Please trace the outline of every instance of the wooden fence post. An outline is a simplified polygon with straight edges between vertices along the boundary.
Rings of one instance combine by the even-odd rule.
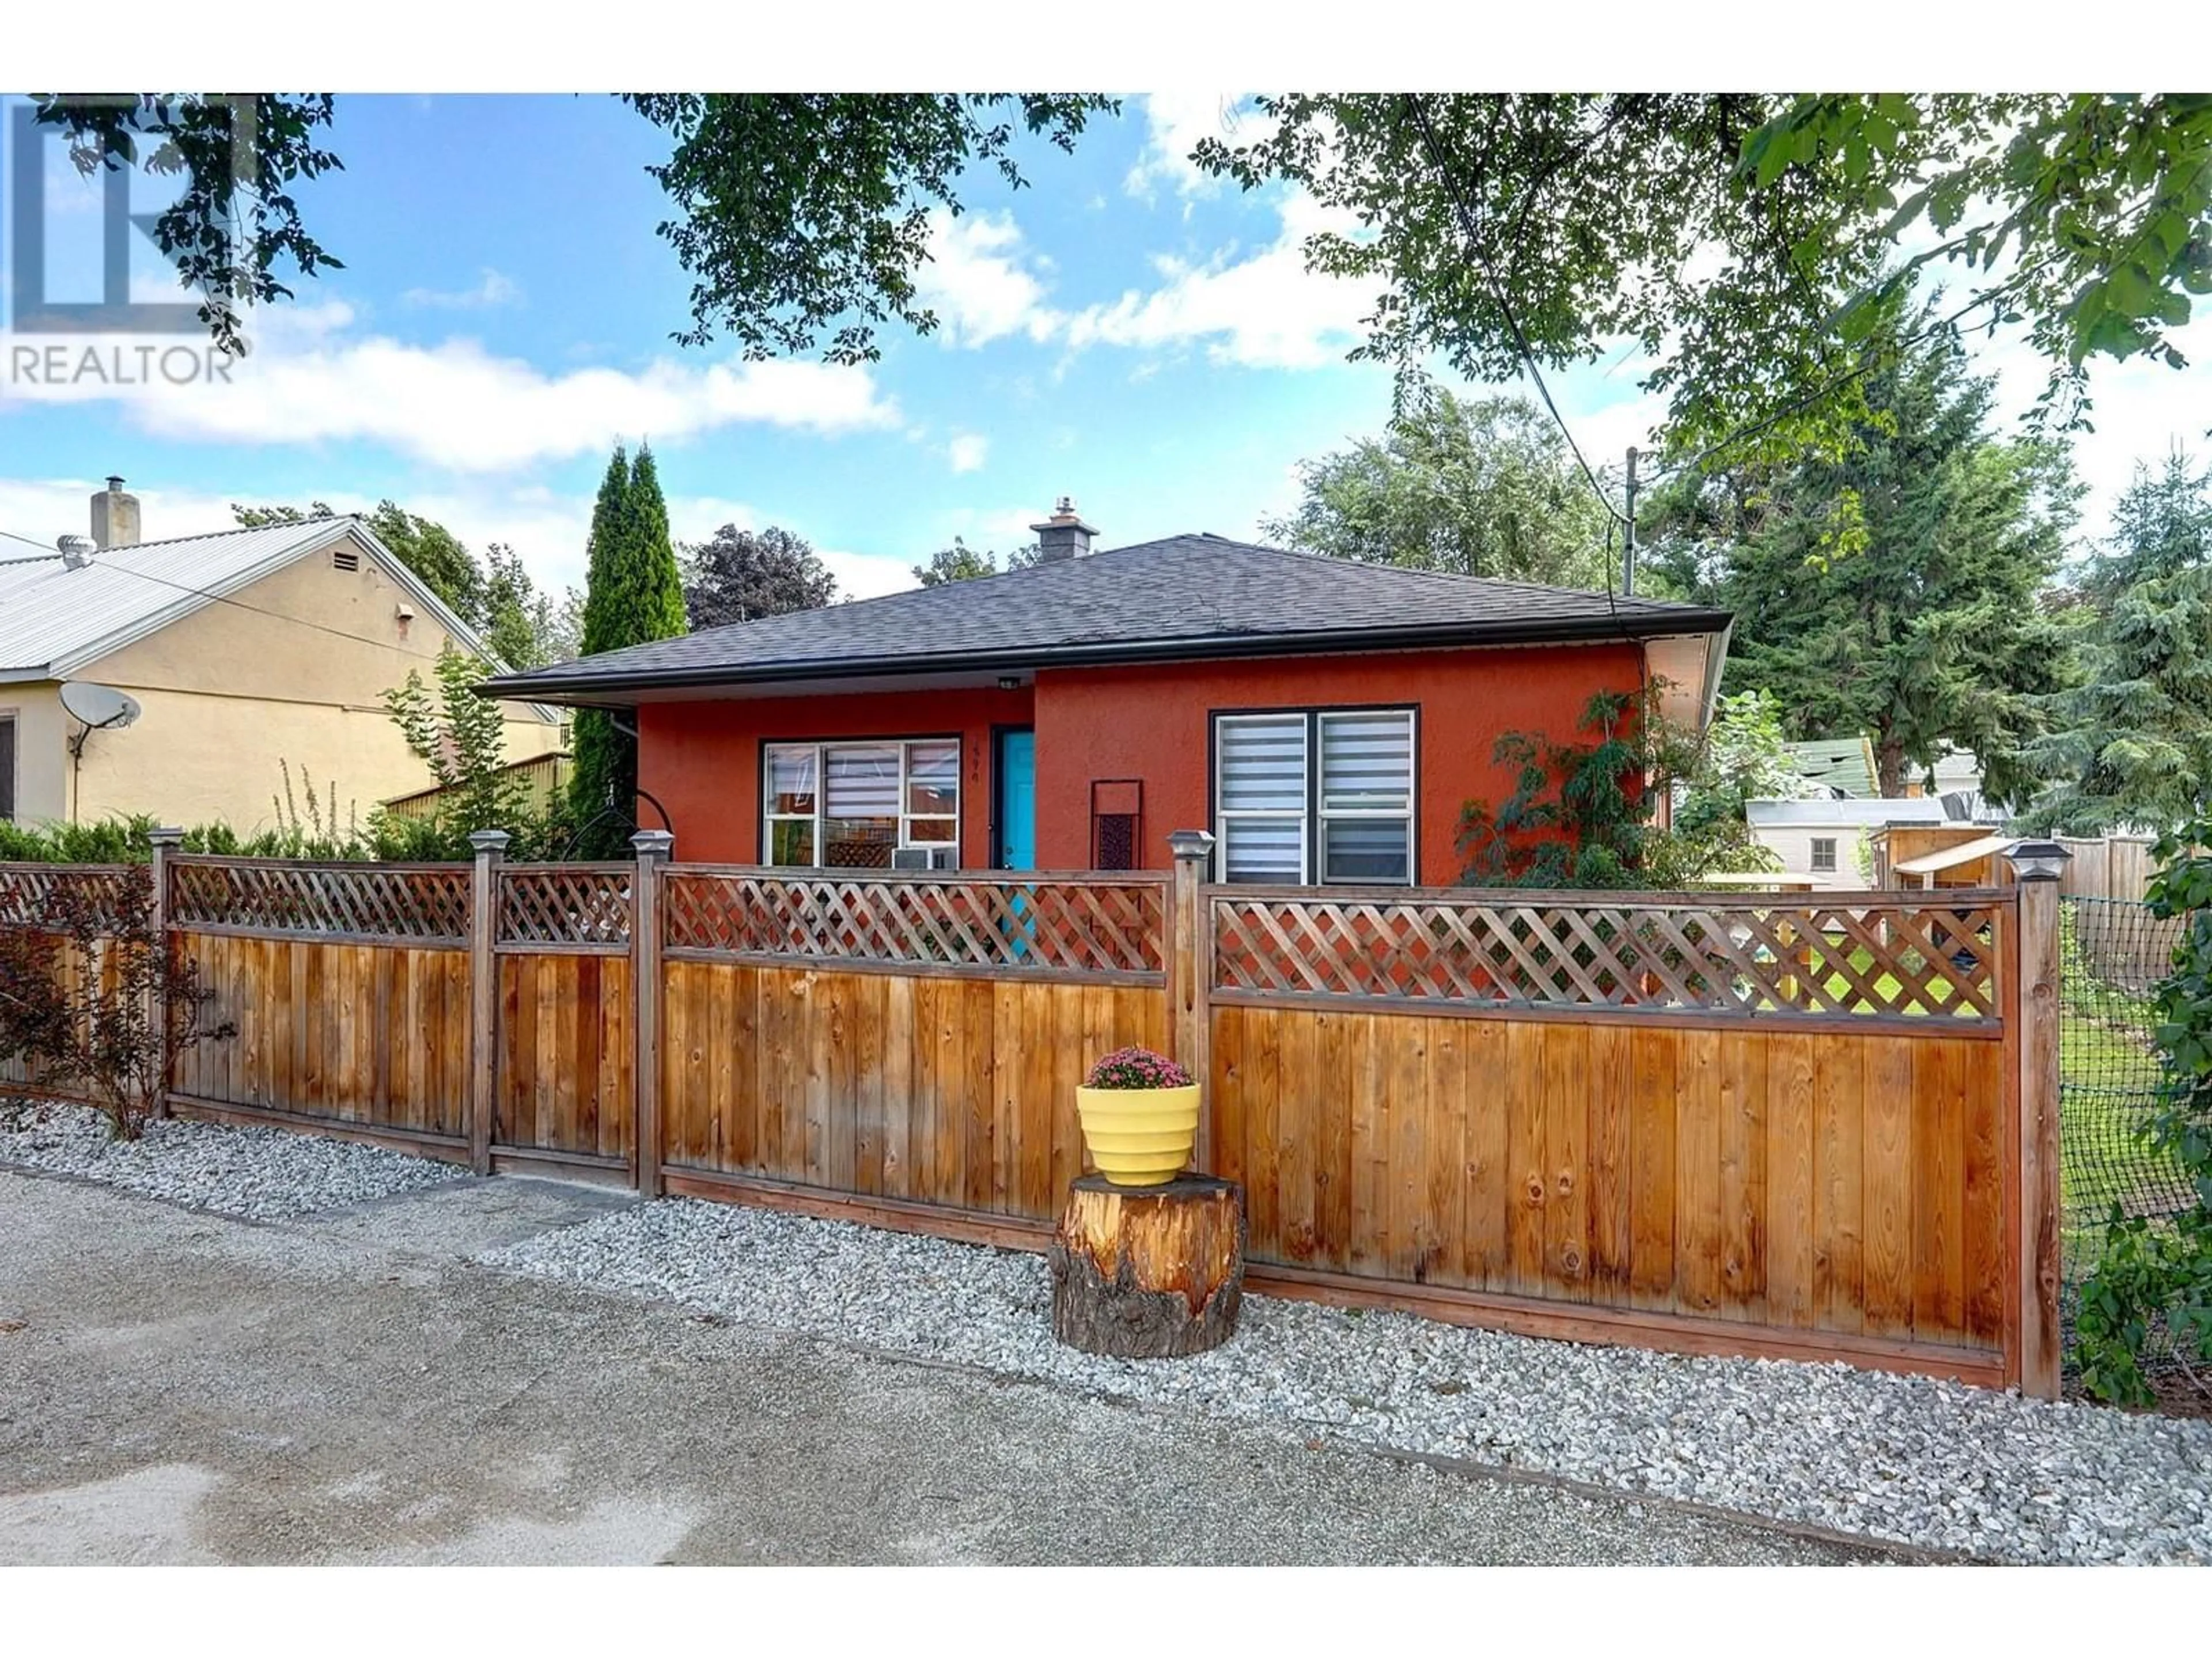
[[[2021,1316],[2021,1389],[2031,1396],[2054,1401],[2059,1395],[2063,1343],[2059,1316],[2062,1208],[2060,1103],[2060,881],[2069,854],[2053,841],[2023,841],[2007,852],[2018,881],[2019,979],[2012,1016],[2020,1019],[2020,1208],[2019,1269]]]
[[[635,906],[631,934],[631,972],[635,1011],[633,1077],[636,1184],[642,1195],[653,1199],[663,1195],[659,1047],[662,968],[662,916],[660,868],[672,853],[673,835],[666,830],[640,830],[630,837],[638,861],[633,890]]]
[[[473,831],[468,838],[475,854],[471,885],[470,941],[471,1019],[469,1119],[471,1167],[478,1176],[489,1175],[497,1092],[498,964],[495,951],[498,920],[498,869],[511,836],[501,830]]]
[[[152,904],[150,925],[156,949],[166,969],[173,948],[169,929],[171,857],[181,844],[185,831],[176,827],[159,827],[150,830]],[[169,1117],[169,1095],[174,1057],[169,1051],[171,1024],[166,990],[166,970],[154,982],[152,1018],[162,1044],[162,1066],[149,1107],[155,1118]]]
[[[1212,1105],[1206,1095],[1209,1075],[1210,1016],[1207,1004],[1211,963],[1210,918],[1202,904],[1202,891],[1216,839],[1205,830],[1177,830],[1167,837],[1175,860],[1170,908],[1167,975],[1172,1054],[1200,1087],[1202,1103],[1195,1152],[1195,1168],[1210,1168],[1212,1139]]]

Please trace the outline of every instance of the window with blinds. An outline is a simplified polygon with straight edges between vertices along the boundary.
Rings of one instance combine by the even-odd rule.
[[[1307,719],[1305,715],[1218,716],[1216,741],[1218,836],[1224,881],[1300,884],[1307,881]]]
[[[897,848],[958,845],[960,748],[957,739],[768,745],[764,756],[763,782],[765,861],[773,865],[852,868],[890,868]]]
[[[1413,878],[1414,713],[1412,709],[1359,709],[1217,715],[1215,729],[1215,794],[1219,878],[1226,882],[1280,884],[1410,884]]]
[[[1412,710],[1329,712],[1317,714],[1320,759],[1319,842],[1323,883],[1411,883],[1413,735]]]

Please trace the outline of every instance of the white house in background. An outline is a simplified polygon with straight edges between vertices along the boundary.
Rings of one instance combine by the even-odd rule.
[[[1868,831],[1888,823],[1941,823],[1952,817],[1940,797],[1751,800],[1746,805],[1747,821],[1753,840],[1777,854],[1788,873],[1809,878],[1818,889],[1851,890],[1869,885],[1869,872],[1863,860],[1863,842]]]

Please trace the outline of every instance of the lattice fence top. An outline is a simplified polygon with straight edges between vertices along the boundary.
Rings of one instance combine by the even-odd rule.
[[[2005,895],[1962,892],[1941,899],[1759,900],[1639,899],[1554,895],[1338,899],[1244,895],[1217,890],[1212,898],[1213,984],[1222,991],[1502,1005],[1575,1006],[1784,1017],[1927,1017],[1994,1023],[2000,1018],[1996,973]]]
[[[49,906],[55,894],[69,888],[88,892],[103,899],[124,881],[143,872],[144,866],[40,864],[0,865],[0,927],[40,927],[52,919]]]
[[[170,864],[169,915],[173,925],[295,934],[327,934],[437,945],[465,945],[469,927],[469,872],[465,866],[304,864],[178,858]]]
[[[811,878],[671,871],[663,883],[665,942],[671,950],[1015,971],[1164,975],[1166,890],[1158,881],[1080,882],[966,878],[929,879]]]
[[[631,937],[635,866],[624,863],[503,866],[498,872],[498,943],[502,945],[591,945],[627,948]]]

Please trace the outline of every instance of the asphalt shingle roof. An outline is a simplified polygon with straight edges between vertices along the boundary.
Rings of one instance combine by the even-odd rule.
[[[641,689],[973,668],[1292,653],[1300,650],[1650,637],[1719,632],[1728,613],[1664,601],[1358,563],[1199,535],[1181,535],[1013,572],[721,627],[501,678],[489,684],[499,694],[561,700]]]

